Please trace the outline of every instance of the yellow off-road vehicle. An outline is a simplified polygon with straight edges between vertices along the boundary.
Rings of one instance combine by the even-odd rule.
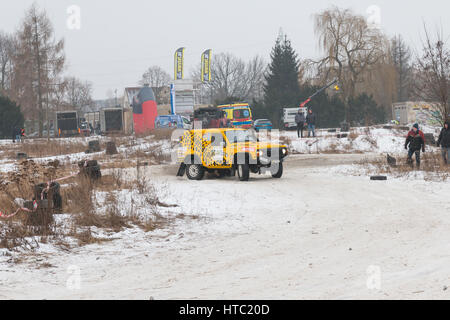
[[[244,181],[248,181],[250,172],[260,174],[268,172],[275,178],[281,178],[283,173],[283,160],[288,156],[288,148],[284,145],[260,142],[253,130],[221,128],[219,129],[203,129],[187,131],[182,135],[179,141],[180,143],[177,153],[178,162],[181,164],[177,176],[184,176],[185,173],[190,180],[199,180],[203,179],[205,172],[214,172],[220,176],[235,176],[237,170],[239,180]]]

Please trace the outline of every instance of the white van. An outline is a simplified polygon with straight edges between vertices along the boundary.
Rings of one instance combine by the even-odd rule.
[[[304,114],[306,120],[307,112],[307,107],[302,108],[298,107],[299,108],[285,108],[284,107],[281,121],[281,125],[280,129],[283,129],[288,130],[296,128],[297,126],[295,119],[296,114],[300,111],[301,109]]]

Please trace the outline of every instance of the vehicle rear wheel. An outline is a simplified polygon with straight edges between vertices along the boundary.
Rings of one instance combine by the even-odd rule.
[[[247,164],[240,164],[237,166],[238,176],[240,181],[247,181],[249,180],[250,170],[249,165]]]
[[[277,178],[278,179],[282,177],[283,173],[283,166],[282,162],[277,163],[279,164],[272,164],[270,168],[271,173],[273,178]]]
[[[205,171],[202,165],[196,164],[191,164],[187,165],[187,167],[186,174],[189,180],[202,180],[204,176],[205,172]]]

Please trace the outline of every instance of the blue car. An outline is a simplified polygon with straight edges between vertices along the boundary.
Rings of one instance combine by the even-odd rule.
[[[259,120],[254,121],[254,127],[255,131],[259,132],[261,130],[266,130],[271,131],[273,126],[271,121],[267,119],[257,119]]]
[[[165,115],[161,116],[158,116],[155,120],[155,129],[164,128],[174,128],[190,130],[192,128],[190,120],[180,115]]]

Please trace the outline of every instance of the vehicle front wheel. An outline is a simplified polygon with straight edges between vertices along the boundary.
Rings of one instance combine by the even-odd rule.
[[[202,165],[196,164],[191,164],[187,166],[186,174],[189,180],[202,180],[204,176],[205,172],[205,171]]]
[[[278,179],[282,177],[283,173],[283,166],[282,162],[280,162],[276,164],[272,164],[270,168],[271,173],[273,178],[277,178]]]
[[[247,181],[249,180],[250,170],[249,165],[247,164],[240,164],[237,166],[238,176],[240,181]]]

